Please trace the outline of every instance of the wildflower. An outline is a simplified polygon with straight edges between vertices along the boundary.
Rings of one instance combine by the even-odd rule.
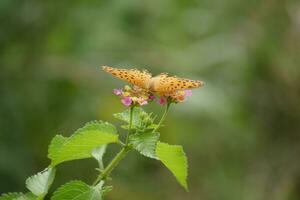
[[[157,104],[164,105],[167,103],[167,98],[163,96],[161,96],[157,102],[159,103]]]
[[[125,97],[120,101],[126,106],[130,106],[132,103],[132,99],[129,97]]]
[[[176,91],[171,93],[164,94],[163,97],[162,95],[158,101],[159,104],[161,105],[165,105],[167,102],[172,103],[181,103],[185,101],[188,96],[189,98],[192,94],[192,91],[190,90],[178,90],[180,91]]]
[[[146,105],[151,101],[155,99],[155,96],[151,93],[148,91],[137,86],[135,86],[131,87],[127,85],[122,89],[114,89],[114,94],[121,97],[121,102],[126,106],[137,105],[141,106]]]
[[[146,101],[142,101],[138,103],[141,105],[141,106],[146,105],[149,103]]]
[[[187,90],[183,91],[185,92],[185,97],[189,97],[192,96],[192,90]]]
[[[115,95],[120,96],[122,93],[122,89],[114,89],[113,92]]]
[[[126,91],[130,91],[131,89],[131,87],[127,85],[125,85],[124,90]]]
[[[128,92],[123,92],[122,95],[126,97],[130,96],[130,93]]]
[[[149,100],[154,100],[156,97],[154,95],[150,95],[149,98]]]

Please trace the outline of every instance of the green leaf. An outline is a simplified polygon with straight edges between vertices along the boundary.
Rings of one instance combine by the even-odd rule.
[[[74,134],[69,137],[64,137],[60,135],[56,135],[52,140],[48,150],[48,156],[52,161],[50,166],[54,166],[60,163],[67,161],[79,159],[88,158],[92,156],[91,154],[92,150],[104,144],[118,142],[118,136],[116,133],[116,128],[112,124],[106,123],[99,121],[95,121],[86,124],[83,128],[78,129]]]
[[[81,181],[72,181],[68,183],[67,183],[59,188],[57,189],[59,190],[55,191],[51,199],[52,200],[102,200],[102,197],[101,190],[100,190],[96,187],[92,187]]]
[[[3,194],[0,196],[0,200],[35,200],[38,198],[31,193],[22,194],[24,193],[18,193],[14,192],[16,193],[11,193]]]
[[[187,170],[188,168],[187,159],[183,150],[182,146],[178,145],[170,145],[166,143],[158,142],[156,148],[156,154],[161,161],[173,174],[176,178],[179,183],[187,190],[188,190],[187,181],[187,177],[188,173]]]
[[[37,174],[30,177],[26,180],[26,187],[35,195],[40,197],[41,195],[42,197],[46,195],[55,177],[56,168],[48,168],[41,172],[40,172]]]
[[[144,156],[156,159],[158,159],[155,152],[156,150],[156,145],[159,139],[160,135],[159,133],[155,133],[150,131],[150,132],[135,134],[130,136],[130,142],[133,146],[133,148],[140,152]]]
[[[157,125],[153,124],[154,119],[152,118],[152,114],[150,114],[146,113],[143,109],[139,107],[135,107],[133,110],[132,129],[148,129],[152,128],[156,126]],[[114,114],[114,117],[128,124],[124,125],[120,126],[125,129],[127,129],[129,128],[130,114],[130,109],[128,109],[123,112]]]
[[[141,116],[145,114],[147,114],[147,113],[143,111],[143,109],[139,107],[135,107],[133,110],[133,111],[132,128],[137,127],[141,125]],[[118,113],[114,114],[114,117],[129,124],[130,120],[130,109],[128,109],[121,113]]]
[[[98,161],[100,169],[104,169],[103,161],[103,157],[106,151],[107,147],[107,145],[103,145],[99,147],[98,147],[93,150],[92,151],[92,156]]]
[[[39,198],[35,196],[35,195],[30,192],[28,193],[27,193],[13,200],[38,200]]]
[[[13,192],[15,193],[11,193],[3,194],[0,196],[0,200],[12,200],[17,198],[25,194],[21,193]]]

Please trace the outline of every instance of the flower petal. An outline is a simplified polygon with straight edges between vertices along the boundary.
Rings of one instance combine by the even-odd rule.
[[[161,105],[165,105],[167,103],[167,99],[164,97],[160,97],[160,99],[156,102]]]
[[[122,89],[114,89],[113,92],[114,94],[120,96],[122,93]]]
[[[149,100],[154,100],[156,97],[154,95],[150,95],[149,98]]]
[[[185,97],[189,97],[192,96],[192,90],[186,90],[183,92],[185,92],[184,96],[185,94]]]
[[[132,99],[129,97],[125,97],[120,101],[126,106],[130,106],[132,103]]]
[[[144,101],[139,103],[140,106],[147,105],[148,103],[148,101]]]

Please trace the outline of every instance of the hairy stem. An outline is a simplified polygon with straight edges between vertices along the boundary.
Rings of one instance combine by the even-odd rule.
[[[171,103],[169,101],[166,106],[166,108],[157,126],[153,131],[154,132],[156,132],[161,126],[167,115],[168,114]]]
[[[134,109],[134,105],[133,104],[130,108],[130,112],[129,127],[128,132],[126,137],[125,146],[127,146],[129,142],[129,137],[131,133],[132,126],[133,116]]]
[[[94,183],[92,184],[95,185],[99,182],[99,181],[104,180],[108,177],[109,177],[110,174],[113,170],[125,156],[128,152],[131,149],[129,149],[125,147],[123,147],[120,151],[113,159],[108,165],[102,172],[98,177]]]
[[[134,106],[131,106],[130,109],[130,116],[128,133],[126,137],[126,141],[124,145],[119,152],[111,161],[99,175],[95,181],[94,180],[93,186],[98,185],[96,184],[100,181],[105,181],[106,178],[109,177],[110,174],[113,170],[126,155],[131,149],[132,148],[128,145],[129,143],[129,137],[131,133],[132,124],[133,118],[133,114]]]

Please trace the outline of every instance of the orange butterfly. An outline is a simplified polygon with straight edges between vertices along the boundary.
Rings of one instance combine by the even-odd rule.
[[[186,79],[173,76],[168,76],[168,74],[162,73],[154,77],[147,71],[142,71],[135,69],[120,69],[107,66],[102,66],[103,70],[122,80],[123,80],[139,87],[162,95],[166,94],[170,94],[174,92],[187,89],[198,88],[204,85],[204,81]]]

